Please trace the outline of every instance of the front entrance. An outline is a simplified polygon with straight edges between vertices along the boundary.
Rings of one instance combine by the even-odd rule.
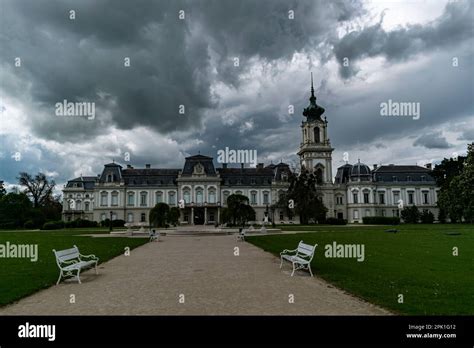
[[[340,212],[337,214],[337,218],[339,219],[343,219],[343,214],[344,213]]]
[[[197,225],[203,225],[205,220],[204,217],[204,209],[202,208],[194,208],[194,224]]]

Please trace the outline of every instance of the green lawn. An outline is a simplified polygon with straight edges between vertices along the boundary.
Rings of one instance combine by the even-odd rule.
[[[110,238],[93,238],[89,236],[78,236],[78,234],[91,234],[108,233],[107,229],[85,229],[28,232],[18,231],[14,232],[0,231],[0,244],[6,244],[7,240],[11,244],[38,244],[38,262],[32,262],[28,259],[12,258],[0,258],[0,306],[10,303],[56,283],[59,272],[52,249],[60,250],[70,248],[75,244],[83,254],[94,254],[100,258],[100,263],[124,253],[124,247],[135,248],[147,242],[148,238],[124,238],[120,237]]]
[[[318,244],[312,264],[313,273],[344,290],[399,314],[420,315],[474,315],[474,225],[449,224],[434,224],[432,225],[397,225],[398,233],[384,232],[393,226],[285,226],[281,228],[293,231],[313,231],[302,233],[282,235],[252,236],[245,239],[251,243],[278,256],[283,249],[295,249],[300,239],[309,244]],[[334,242],[346,244],[365,244],[365,261],[357,263],[356,259],[326,258],[324,253],[326,245]],[[458,247],[460,256],[453,256],[453,247]],[[403,294],[404,304],[398,303],[398,294]]]

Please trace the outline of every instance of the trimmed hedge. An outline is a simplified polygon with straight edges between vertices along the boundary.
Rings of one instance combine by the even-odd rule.
[[[24,228],[27,229],[31,229],[35,228],[35,224],[36,225],[33,221],[34,220],[29,220],[24,223]]]
[[[112,220],[112,227],[124,227],[125,222],[124,220],[116,219],[117,220]],[[101,221],[100,224],[101,227],[109,227],[110,225],[110,219],[107,218],[107,219]]]
[[[369,217],[363,217],[363,223],[366,224],[371,224],[378,225],[376,224],[383,225],[396,225],[400,224],[400,218],[398,217],[394,217],[376,216],[373,216]]]
[[[345,219],[340,219],[332,217],[328,217],[325,222],[326,224],[335,225],[345,225],[347,224],[347,220]]]
[[[60,229],[64,228],[65,224],[62,220],[57,220],[59,221],[50,221],[43,224],[42,230],[49,230]]]

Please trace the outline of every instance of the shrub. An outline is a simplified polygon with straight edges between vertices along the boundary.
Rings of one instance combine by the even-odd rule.
[[[434,221],[434,215],[431,211],[424,209],[420,216],[421,223],[428,224],[432,224]]]
[[[400,223],[400,218],[398,217],[394,217],[376,216],[370,217],[363,217],[363,222],[364,224],[387,225],[396,225]]]
[[[59,220],[57,221],[50,221],[43,224],[42,230],[49,230],[60,229],[64,228],[65,225],[63,221]]]
[[[404,222],[407,223],[418,223],[418,222],[420,218],[420,213],[418,209],[415,205],[411,206],[406,206],[401,212],[401,216]]]
[[[97,227],[97,222],[83,219],[78,219],[74,221],[74,225],[73,227],[83,228],[92,227]],[[119,220],[114,220],[117,221]],[[123,227],[123,224],[122,225]]]
[[[345,225],[347,224],[347,220],[346,219],[342,219],[331,217],[330,217],[326,219],[325,223],[332,225]]]
[[[16,229],[18,226],[18,224],[14,222],[3,222],[5,223],[0,223],[0,229]]]
[[[33,220],[29,220],[25,222],[24,227],[24,228],[28,229],[32,229],[35,228],[35,222],[34,224]]]
[[[117,220],[112,220],[112,226],[115,227],[124,227],[125,221],[120,219],[115,219]]]

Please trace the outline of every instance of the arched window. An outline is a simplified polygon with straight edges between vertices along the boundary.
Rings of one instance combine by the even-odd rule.
[[[199,187],[196,191],[196,201],[199,205],[199,203],[203,203],[203,190],[200,188]]]
[[[82,210],[82,205],[81,201],[77,200],[76,203],[76,210]]]
[[[189,204],[191,202],[190,195],[190,191],[189,189],[185,189],[183,192],[183,198],[186,204]]]
[[[89,211],[90,209],[89,210],[90,204],[89,202],[85,202],[85,211]]]
[[[317,184],[322,184],[323,182],[323,172],[322,168],[318,168],[315,172],[316,180]]]
[[[214,204],[212,203],[216,203],[216,193],[214,189],[210,189],[208,193],[208,202]]]
[[[128,213],[127,218],[127,222],[133,222],[133,213]]]
[[[315,127],[314,130],[314,139],[315,143],[319,143],[321,142],[320,135],[320,129],[319,127]]]

